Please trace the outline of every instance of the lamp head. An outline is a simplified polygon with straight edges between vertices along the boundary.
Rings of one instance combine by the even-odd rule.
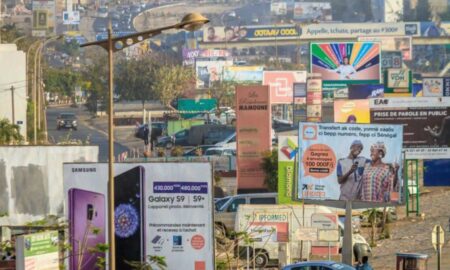
[[[209,22],[209,20],[205,17],[198,13],[192,13],[185,15],[182,20],[178,25],[177,28],[182,29],[189,31],[194,31],[198,30],[205,24]]]

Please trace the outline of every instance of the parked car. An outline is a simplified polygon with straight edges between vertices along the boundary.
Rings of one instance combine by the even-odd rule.
[[[289,265],[285,266],[282,270],[355,270],[355,268],[351,266],[345,264],[332,261],[311,261],[307,262],[302,262]]]
[[[236,156],[236,147],[214,147],[207,149],[204,153],[205,156]]]
[[[71,113],[61,113],[57,118],[56,122],[56,126],[57,130],[59,130],[63,128],[68,128],[72,129],[77,130],[77,119],[75,114]]]

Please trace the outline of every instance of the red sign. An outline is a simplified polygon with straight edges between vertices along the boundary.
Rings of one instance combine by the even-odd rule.
[[[270,88],[271,104],[293,104],[293,93],[294,83],[305,83],[307,75],[306,71],[264,71],[263,78],[263,85],[268,85]]]
[[[271,149],[271,112],[269,86],[240,86],[236,86],[236,106],[237,122],[236,126],[237,134],[237,181],[238,189],[260,189],[265,188],[264,177],[264,172],[261,168],[263,153]]]

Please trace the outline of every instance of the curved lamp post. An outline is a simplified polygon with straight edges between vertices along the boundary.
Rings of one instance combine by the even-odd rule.
[[[114,155],[113,115],[113,53],[124,49],[135,44],[160,34],[164,31],[171,29],[177,29],[191,31],[199,30],[204,25],[210,21],[199,13],[191,13],[185,16],[184,16],[181,22],[176,24],[119,37],[112,37],[112,28],[110,22],[108,29],[108,39],[104,40],[86,43],[79,46],[82,47],[97,45],[108,51],[109,79],[108,77],[109,89],[108,132],[109,147],[108,170],[108,217],[109,259],[109,270],[116,270],[115,259],[115,249],[114,205],[114,173],[113,169]]]

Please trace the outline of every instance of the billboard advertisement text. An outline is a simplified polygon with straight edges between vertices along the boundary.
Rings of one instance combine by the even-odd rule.
[[[358,41],[365,42],[377,42],[381,43],[381,49],[384,53],[384,51],[401,51],[403,60],[412,60],[412,40],[411,36],[404,36],[400,37],[390,36],[373,36],[369,37],[367,36],[365,37],[358,37]]]
[[[217,81],[222,80],[224,72],[224,67],[232,65],[232,60],[215,60],[208,58],[197,58],[195,62],[196,73],[197,81],[197,88],[207,88],[211,87],[213,82]]]
[[[370,123],[369,100],[367,99],[360,100],[334,100],[334,122],[339,123],[359,123],[363,124],[366,123]]]
[[[293,100],[293,89],[295,83],[306,83],[306,79],[307,75],[306,71],[264,71],[263,76],[263,85],[268,85],[270,89],[271,99],[271,104],[291,104]]]
[[[224,69],[224,73],[223,80],[233,82],[244,84],[258,84],[262,82],[263,78],[263,72],[264,66],[225,66]]]

